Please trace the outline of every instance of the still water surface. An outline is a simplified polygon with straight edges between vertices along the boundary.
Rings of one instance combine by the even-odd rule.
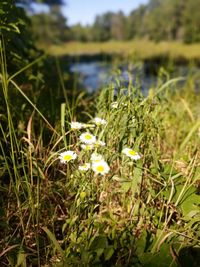
[[[79,83],[89,92],[93,92],[108,85],[120,83],[120,85],[126,87],[129,83],[130,80],[133,85],[141,89],[146,96],[150,87],[155,87],[158,82],[164,82],[171,78],[182,76],[186,77],[199,71],[199,68],[194,67],[190,68],[186,66],[172,66],[168,69],[160,68],[156,68],[161,70],[156,73],[151,71],[151,66],[140,63],[136,64],[129,65],[125,64],[121,64],[117,66],[110,63],[98,61],[94,61],[90,62],[79,62],[71,64],[70,69],[71,72],[76,75]]]

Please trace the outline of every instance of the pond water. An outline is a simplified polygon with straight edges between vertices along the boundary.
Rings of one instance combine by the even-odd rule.
[[[130,80],[135,87],[141,88],[142,92],[146,95],[150,87],[155,87],[158,82],[164,82],[171,78],[182,76],[186,77],[199,71],[199,68],[194,67],[190,68],[186,66],[171,66],[164,69],[154,65],[153,67],[149,64],[142,63],[128,64],[123,64],[113,65],[112,63],[97,61],[93,61],[89,62],[80,62],[72,63],[70,67],[70,71],[77,77],[79,83],[90,93],[104,87],[104,86],[113,84],[115,85],[120,83],[120,85],[125,87],[129,84]]]

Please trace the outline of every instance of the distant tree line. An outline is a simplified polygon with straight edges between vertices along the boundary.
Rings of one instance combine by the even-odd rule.
[[[68,41],[97,42],[102,42],[110,40],[130,40],[136,38],[147,38],[154,41],[169,40],[180,40],[187,43],[200,42],[200,0],[149,0],[148,4],[144,5],[141,5],[127,16],[121,11],[115,13],[113,12],[107,12],[101,15],[97,15],[93,24],[85,26],[78,24],[71,26],[72,27],[67,26],[67,20],[61,12],[62,4],[64,4],[64,0],[16,0],[24,3],[29,6],[33,2],[41,2],[47,4],[49,7],[49,12],[47,13],[32,14],[31,18],[32,24],[31,33],[39,43],[50,44],[57,44]]]
[[[131,40],[135,38],[146,38],[158,42],[164,40],[179,40],[188,43],[200,42],[200,0],[151,0],[145,5],[141,5],[126,16],[122,11],[116,12],[107,12],[101,15],[97,15],[93,24],[85,26],[78,24],[69,27],[66,19],[62,13],[63,0],[2,0],[0,3],[1,20],[0,21],[0,30],[4,31],[4,36],[7,29],[6,36],[10,36],[10,30],[7,25],[14,31],[13,22],[21,31],[21,37],[25,32],[23,28],[29,24],[29,31],[28,35],[39,43],[44,45],[53,44],[57,44],[69,41],[96,42],[102,42],[110,40]],[[33,3],[42,3],[47,5],[49,12],[36,14],[31,9]],[[24,10],[28,10],[29,20],[24,11]],[[16,46],[14,42],[12,43]]]
[[[121,10],[117,13],[109,12],[97,16],[93,25],[84,27],[78,24],[71,27],[71,38],[80,41],[107,41],[112,39],[115,40],[130,40],[136,38],[147,38],[154,41],[169,40],[180,40],[189,43],[200,41],[200,0],[150,0],[148,4],[142,5],[127,16],[125,16]]]

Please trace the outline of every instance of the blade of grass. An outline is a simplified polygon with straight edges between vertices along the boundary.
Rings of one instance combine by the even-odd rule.
[[[57,251],[61,254],[62,258],[66,257],[65,256],[65,254],[61,247],[56,239],[55,235],[46,227],[42,227],[42,228],[49,238],[55,247]]]
[[[180,146],[180,150],[183,150],[191,138],[193,134],[197,131],[200,126],[200,121],[197,121],[191,129],[183,141]]]
[[[38,113],[46,123],[51,130],[57,135],[60,136],[59,134],[48,121],[36,106],[24,93],[16,83],[12,80],[9,81],[14,85],[14,86],[22,95],[27,101]]]

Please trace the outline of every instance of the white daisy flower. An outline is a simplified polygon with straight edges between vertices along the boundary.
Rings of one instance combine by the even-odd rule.
[[[107,121],[98,117],[95,117],[94,119],[94,123],[97,125],[104,125],[108,122]]]
[[[104,160],[103,156],[95,152],[93,153],[92,154],[90,160],[93,162],[98,162]]]
[[[71,122],[70,125],[71,125],[71,129],[74,130],[81,129],[85,127],[85,124],[78,122]]]
[[[112,108],[118,108],[118,102],[112,102],[111,105]]]
[[[106,145],[105,142],[98,140],[95,144],[96,147],[105,146]]]
[[[92,165],[92,169],[96,174],[100,174],[103,175],[108,173],[110,169],[107,163],[103,160],[100,161],[95,162],[94,161]]]
[[[123,152],[124,154],[132,159],[137,160],[141,158],[141,157],[138,152],[135,151],[129,148],[125,148],[122,150],[122,154]]]
[[[86,133],[82,133],[80,136],[80,139],[83,143],[88,144],[94,144],[96,141],[96,137],[88,132],[84,132]]]
[[[75,159],[77,158],[77,154],[73,151],[69,151],[71,150],[63,152],[59,155],[59,158],[61,162],[61,163],[65,163]]]
[[[81,171],[86,171],[90,168],[91,164],[90,163],[86,163],[84,164],[79,166],[78,169]]]
[[[81,148],[84,150],[88,150],[87,151],[94,149],[94,145],[92,144],[81,144]]]

